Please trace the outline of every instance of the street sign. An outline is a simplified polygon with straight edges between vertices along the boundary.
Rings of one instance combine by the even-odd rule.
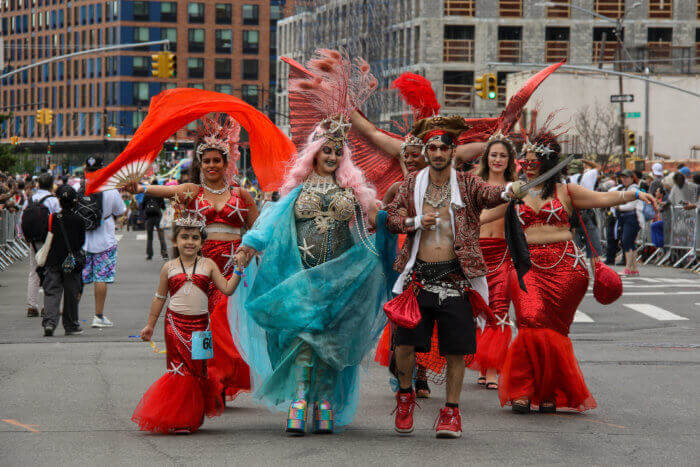
[[[627,112],[626,114],[626,118],[639,118],[641,117],[641,113],[639,112]]]
[[[610,97],[610,101],[611,103],[632,102],[634,101],[634,95],[630,94],[619,94],[617,95],[611,95]]]

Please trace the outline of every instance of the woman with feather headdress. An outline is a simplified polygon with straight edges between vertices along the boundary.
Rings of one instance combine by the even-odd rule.
[[[352,421],[358,404],[359,365],[374,344],[386,321],[382,308],[390,293],[384,271],[390,269],[390,259],[382,258],[383,253],[396,250],[384,228],[384,212],[377,213],[376,193],[353,162],[347,140],[349,114],[363,102],[377,85],[365,62],[331,50],[319,50],[307,64],[307,75],[290,80],[290,89],[306,100],[309,125],[306,141],[286,173],[279,202],[268,203],[251,231],[246,234],[236,255],[236,263],[247,268],[246,273],[252,283],[247,289],[239,289],[229,316],[233,336],[252,370],[255,390],[254,397],[275,409],[289,411],[285,430],[292,435],[304,435],[308,411],[313,406],[313,433],[329,433]],[[366,222],[377,220],[377,233],[369,236]],[[259,263],[250,261],[259,252],[264,253]]]

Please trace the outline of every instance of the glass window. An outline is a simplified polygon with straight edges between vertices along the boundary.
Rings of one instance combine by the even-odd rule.
[[[177,2],[161,2],[161,22],[177,22]]]
[[[148,69],[148,61],[146,57],[142,56],[134,56],[133,59],[133,66],[132,70],[133,76],[149,76]]]
[[[145,27],[135,27],[133,28],[134,40],[136,42],[148,42],[149,40],[149,28]]]
[[[188,83],[187,87],[197,89],[204,90],[204,84],[202,83]],[[188,129],[193,130],[191,129],[196,129],[196,122],[192,122],[188,125]]]
[[[279,5],[271,5],[270,8],[270,19],[272,23],[273,23],[282,18],[283,14],[282,7]]]
[[[259,101],[258,96],[258,89],[257,85],[242,85],[242,100],[253,106],[258,106]]]
[[[204,78],[204,58],[188,58],[187,62],[188,72],[188,77],[193,78]]]
[[[231,24],[232,20],[232,8],[231,4],[223,3],[217,3],[215,6],[215,18],[216,24]]]
[[[133,1],[133,10],[134,20],[139,21],[149,21],[149,2],[145,1]]]
[[[231,79],[231,59],[226,59],[217,58],[215,61],[215,79]]]
[[[258,80],[258,60],[244,59],[242,62],[242,79],[247,80]]]
[[[144,105],[148,104],[149,100],[149,83],[145,82],[133,82],[133,105]]]
[[[257,54],[259,51],[259,32],[256,30],[243,30],[243,53],[248,54]]]
[[[205,29],[188,29],[188,52],[204,52],[204,45]]]
[[[204,3],[198,3],[190,2],[188,5],[188,21],[191,23],[204,23]]]
[[[175,52],[177,47],[177,28],[161,28],[161,39],[166,39],[170,41],[169,48],[170,46],[170,51]]]
[[[245,25],[259,25],[259,9],[258,5],[242,5],[242,23]]]
[[[231,95],[232,93],[232,86],[228,84],[219,84],[215,85],[215,91],[218,92]]]
[[[223,29],[221,30],[215,30],[215,47],[217,53],[232,53],[232,31],[227,29]]]

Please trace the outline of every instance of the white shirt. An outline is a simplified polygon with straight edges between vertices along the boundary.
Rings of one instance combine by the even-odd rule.
[[[48,191],[43,189],[37,189],[34,195],[32,195],[32,201],[39,202],[43,198],[47,196],[51,196],[45,199],[42,204],[48,208],[50,213],[57,213],[61,211],[61,207],[57,197]]]
[[[599,174],[598,170],[593,168],[594,169],[589,169],[584,172],[583,175],[579,174],[574,174],[569,177],[569,183],[577,184],[589,190],[593,191]]]
[[[113,189],[102,192],[102,220],[101,224],[97,229],[86,232],[86,242],[84,248],[88,253],[99,253],[116,246],[117,242],[115,234],[115,226],[114,217],[123,215],[127,209],[118,190]]]

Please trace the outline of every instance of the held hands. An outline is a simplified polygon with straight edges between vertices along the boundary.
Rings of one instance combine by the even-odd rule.
[[[426,230],[433,230],[437,222],[437,217],[435,212],[431,212],[431,213],[424,214],[420,219],[422,228]]]
[[[141,330],[140,334],[140,338],[144,341],[150,341],[152,337],[154,330],[153,326],[147,325]]]

